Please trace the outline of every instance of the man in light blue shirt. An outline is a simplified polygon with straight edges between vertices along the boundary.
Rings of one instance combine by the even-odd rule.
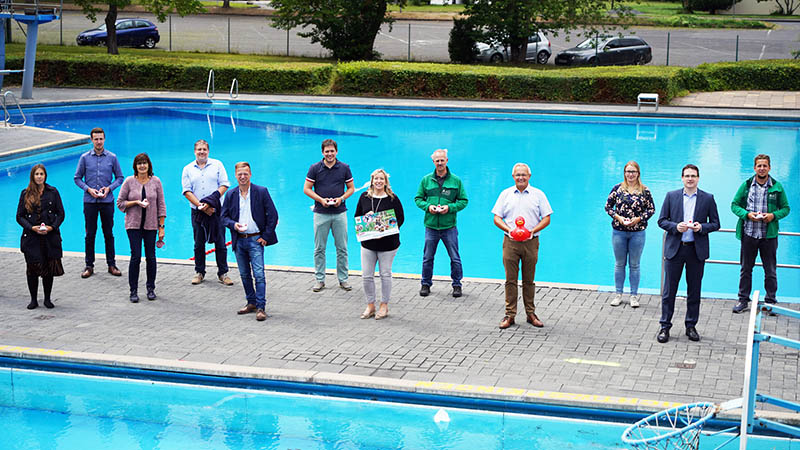
[[[531,174],[529,166],[523,163],[516,163],[511,171],[516,185],[502,191],[492,210],[495,225],[504,232],[503,245],[503,262],[505,270],[505,315],[498,328],[505,329],[515,324],[518,299],[518,279],[521,261],[522,293],[527,322],[536,327],[543,327],[543,323],[535,313],[534,299],[535,295],[535,270],[538,259],[539,233],[550,224],[550,217],[553,211],[544,193],[528,184]],[[510,233],[516,226],[515,221],[519,216],[525,220],[524,226],[531,234],[525,241],[518,241],[510,237]]]
[[[115,276],[121,276],[121,271],[116,267],[113,230],[113,220],[115,205],[113,191],[123,183],[124,178],[116,155],[104,148],[105,134],[102,128],[97,127],[91,130],[90,135],[92,141],[93,149],[81,155],[75,172],[74,179],[75,184],[84,191],[85,241],[85,269],[81,274],[81,278],[88,278],[93,274],[95,257],[95,243],[98,214],[100,217],[105,245],[105,253],[109,273]]]
[[[225,230],[220,220],[222,197],[230,185],[224,166],[219,160],[209,158],[209,144],[203,139],[196,141],[194,148],[196,159],[184,167],[182,174],[182,188],[183,194],[190,203],[194,242],[195,274],[190,282],[195,285],[199,284],[204,280],[206,271],[205,242],[213,243],[218,270],[218,278],[220,283],[229,286],[234,284],[228,275],[227,254],[225,235]]]

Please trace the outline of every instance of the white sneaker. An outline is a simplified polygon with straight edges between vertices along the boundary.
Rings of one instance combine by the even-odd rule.
[[[632,308],[637,308],[640,306],[639,299],[638,295],[632,295],[630,298],[630,304]]]
[[[622,303],[622,294],[618,293],[616,293],[614,297],[610,303],[610,305],[615,307],[618,306]]]

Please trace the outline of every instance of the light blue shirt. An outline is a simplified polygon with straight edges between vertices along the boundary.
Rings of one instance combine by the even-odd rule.
[[[693,222],[697,197],[697,192],[690,195],[683,191],[683,206],[684,212],[683,221],[687,223]],[[681,242],[692,242],[695,240],[694,235],[694,231],[690,228],[682,233]]]
[[[182,173],[182,193],[191,192],[200,200],[209,195],[222,186],[230,187],[230,183],[223,165],[219,160],[208,158],[207,162],[204,167],[200,168],[197,164],[196,160],[185,166]],[[191,209],[196,209],[196,205],[191,205]]]
[[[251,191],[248,191],[246,196],[239,190],[239,217],[238,224],[247,224],[247,229],[242,233],[245,234],[261,233],[259,229],[252,217],[251,206],[251,199],[250,195]]]
[[[545,217],[551,215],[553,211],[544,193],[538,189],[528,185],[522,192],[518,191],[515,185],[506,189],[501,192],[492,210],[493,214],[500,217],[511,229],[516,228],[515,219],[520,216],[525,219],[524,227],[531,231]],[[539,236],[538,232],[533,236]]]

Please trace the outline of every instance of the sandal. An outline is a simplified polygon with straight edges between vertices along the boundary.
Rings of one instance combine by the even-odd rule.
[[[381,320],[387,317],[388,317],[388,308],[381,308],[381,310],[375,315],[375,319],[377,320]]]
[[[372,310],[365,310],[360,316],[361,319],[367,319],[371,318],[375,316],[375,311],[374,309]]]

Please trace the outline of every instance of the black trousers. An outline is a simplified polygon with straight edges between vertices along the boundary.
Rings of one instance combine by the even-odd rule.
[[[195,216],[206,215],[201,211],[191,209],[194,241],[195,272],[203,274],[205,277],[206,272],[205,235],[201,227],[196,224]],[[217,229],[217,234],[214,238],[215,250],[215,255],[218,268],[218,276],[228,273],[227,256],[227,251],[225,239],[225,228],[220,223]]]
[[[157,269],[157,265],[155,253],[155,246],[157,234],[157,230],[132,229],[128,229],[127,232],[130,244],[130,259],[128,273],[130,290],[133,292],[138,290],[138,285],[142,247],[143,242],[144,246],[146,261],[146,287],[149,289],[154,289]]]
[[[764,286],[765,290],[765,301],[772,303],[776,302],[777,284],[777,257],[778,237],[769,239],[756,239],[743,234],[741,239],[740,262],[741,265],[738,297],[740,301],[743,300],[749,301],[752,287],[752,273],[755,262],[756,256],[759,252],[765,276]]]
[[[687,296],[687,309],[684,323],[686,327],[695,327],[699,318],[701,290],[701,286],[705,263],[697,258],[694,245],[681,245],[677,253],[673,258],[665,260],[665,275],[662,296],[662,313],[660,321],[661,327],[668,329],[672,326],[672,319],[678,287],[684,267],[686,268]]]
[[[104,238],[106,259],[108,265],[116,267],[113,230],[113,219],[115,206],[113,202],[106,202],[104,203],[84,203],[85,229],[85,265],[88,267],[94,267],[95,257],[95,241],[97,230],[97,220],[99,214]]]

